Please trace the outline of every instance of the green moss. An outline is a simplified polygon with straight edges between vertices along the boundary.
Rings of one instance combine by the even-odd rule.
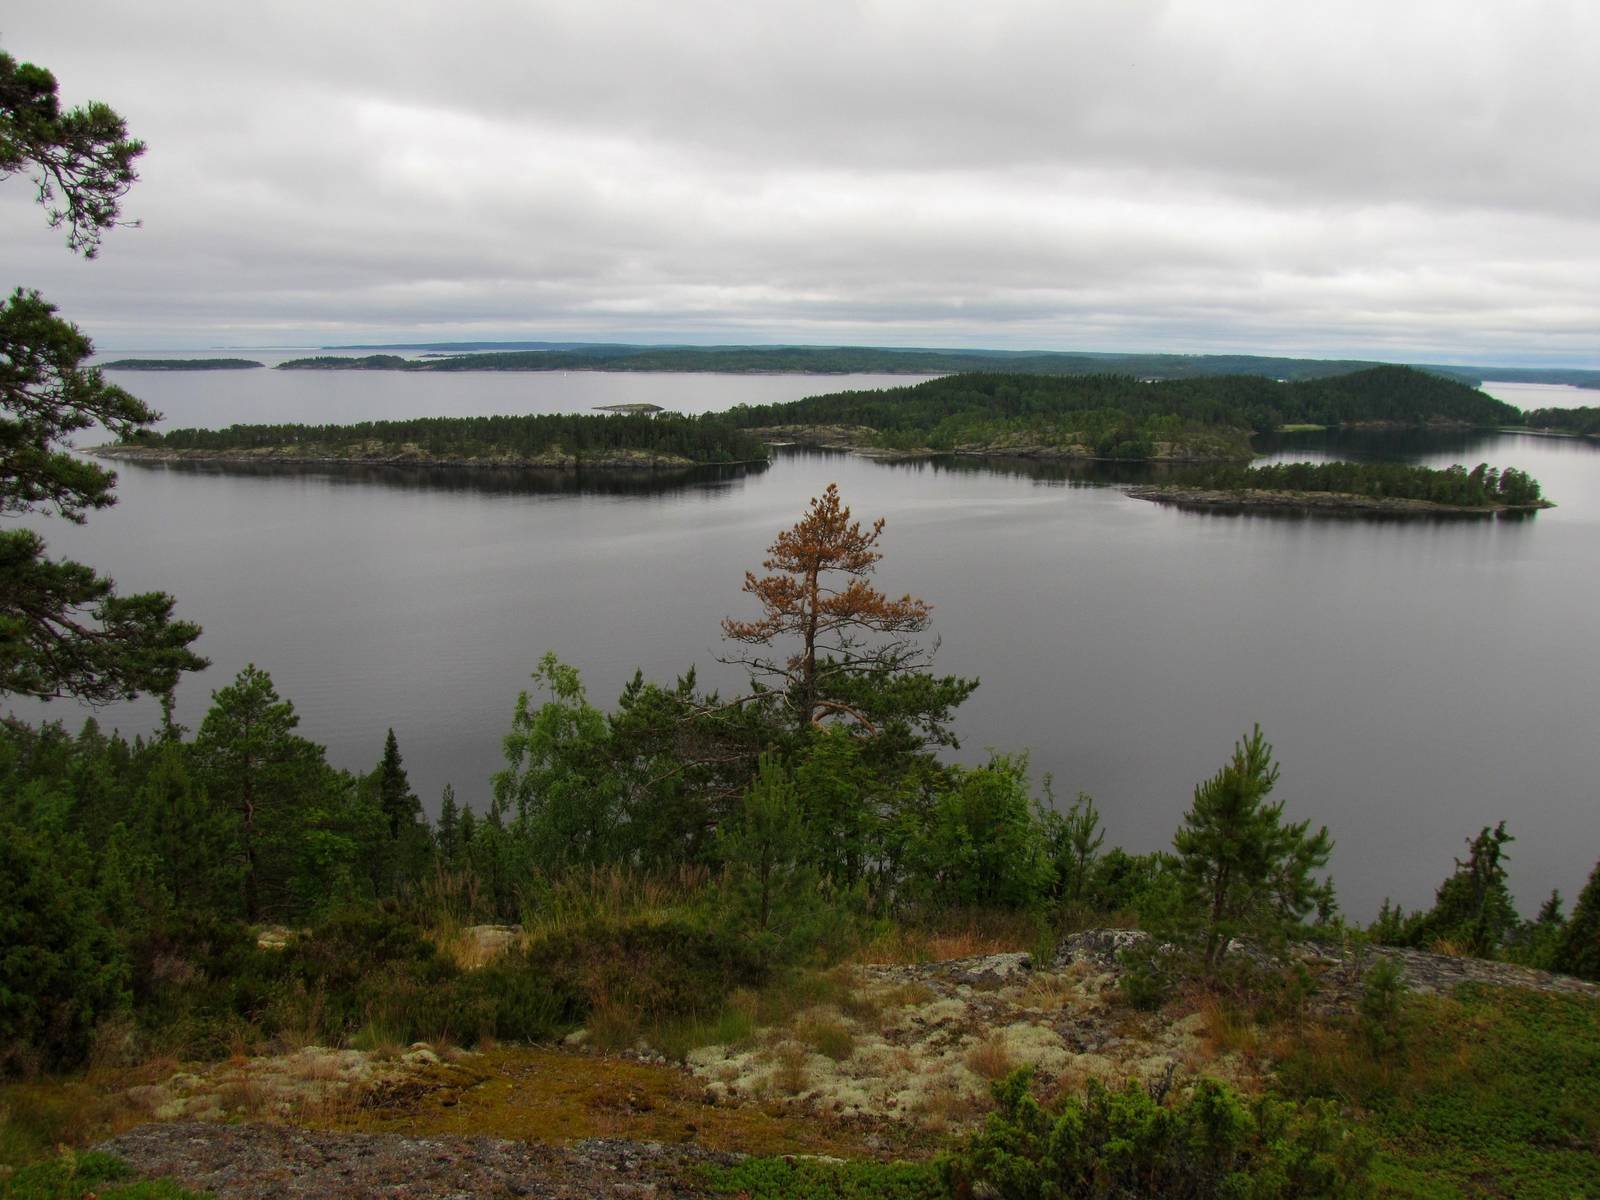
[[[736,1105],[708,1103],[703,1084],[681,1070],[624,1059],[541,1048],[507,1046],[432,1072],[431,1086],[411,1091],[383,1109],[366,1108],[335,1115],[326,1122],[328,1127],[359,1131],[430,1135],[489,1136],[548,1143],[565,1143],[592,1137],[618,1137],[665,1143],[692,1143],[713,1149],[760,1155],[810,1154],[870,1158],[883,1139],[889,1139],[899,1154],[928,1152],[915,1130],[889,1124],[875,1131],[859,1123],[835,1122],[814,1113],[777,1104],[748,1103]]]

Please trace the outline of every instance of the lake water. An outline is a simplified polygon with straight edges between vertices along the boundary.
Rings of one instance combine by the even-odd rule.
[[[417,791],[432,808],[445,781],[481,806],[519,688],[547,649],[581,668],[594,701],[607,707],[636,668],[663,680],[697,664],[703,681],[733,688],[739,677],[717,663],[721,617],[749,613],[739,582],[830,480],[860,517],[887,517],[880,586],[933,602],[941,669],[983,679],[959,718],[964,758],[1031,748],[1035,777],[1052,774],[1058,797],[1088,790],[1104,811],[1110,841],[1139,851],[1166,846],[1193,794],[1257,720],[1277,749],[1288,815],[1328,824],[1338,843],[1332,866],[1346,909],[1365,920],[1384,896],[1423,905],[1480,825],[1509,821],[1512,885],[1528,911],[1555,885],[1571,900],[1600,852],[1600,673],[1596,669],[1593,598],[1600,590],[1600,450],[1594,444],[1494,433],[1444,439],[1295,437],[1269,447],[1274,457],[1354,455],[1517,466],[1537,476],[1560,507],[1523,520],[1407,522],[1189,514],[1128,498],[1092,469],[992,468],[974,463],[886,465],[839,455],[784,454],[766,472],[713,474],[656,486],[495,473],[255,471],[123,465],[117,506],[79,528],[44,522],[53,550],[96,564],[127,590],[167,589],[206,631],[199,647],[215,665],[179,688],[178,719],[196,727],[214,690],[250,661],[267,669],[337,765],[370,768],[393,726]],[[905,379],[594,374],[416,376],[258,372],[119,376],[177,424],[221,425],[244,420],[351,420],[382,415],[552,410],[639,400],[698,411]],[[101,715],[130,734],[155,726],[155,706],[142,702]],[[77,722],[77,710],[57,702],[41,711]]]

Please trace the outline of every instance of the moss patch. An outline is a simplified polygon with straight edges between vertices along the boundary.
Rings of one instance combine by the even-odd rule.
[[[596,1136],[671,1143],[691,1142],[712,1149],[764,1155],[802,1154],[871,1157],[892,1149],[904,1155],[934,1148],[888,1122],[819,1120],[815,1113],[777,1099],[747,1100],[738,1106],[708,1102],[706,1086],[678,1068],[537,1047],[505,1047],[421,1074],[423,1086],[406,1095],[383,1098],[322,1123],[327,1128],[426,1135],[490,1136],[561,1144]]]

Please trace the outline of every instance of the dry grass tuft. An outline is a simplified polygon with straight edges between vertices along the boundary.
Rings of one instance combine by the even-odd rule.
[[[938,1133],[970,1125],[989,1106],[984,1099],[950,1081],[943,1081],[927,1091],[913,1106],[913,1110],[928,1131]]]
[[[992,1081],[1002,1078],[1011,1072],[1017,1065],[1003,1038],[992,1033],[968,1050],[964,1060],[967,1067],[982,1078]]]
[[[1054,1011],[1073,1004],[1079,994],[1073,978],[1058,974],[1036,974],[1018,1000],[1021,1007],[1050,1011]]]
[[[825,1010],[813,1010],[797,1019],[793,1028],[794,1036],[807,1046],[828,1058],[841,1062],[851,1057],[855,1048],[855,1036],[849,1026]]]
[[[1263,1049],[1262,1031],[1248,1012],[1224,999],[1212,996],[1202,1000],[1199,1009],[1204,1021],[1204,1042],[1213,1056],[1231,1053],[1254,1057]]]
[[[589,1014],[585,1025],[590,1043],[604,1050],[620,1050],[634,1047],[641,1035],[641,1014],[632,1006],[606,997],[596,1001]]]
[[[1039,939],[1039,927],[1036,918],[1029,914],[983,910],[955,910],[935,915],[927,924],[892,926],[864,945],[853,957],[853,961],[861,963],[908,965],[1010,952],[1033,950]]]
[[[769,1078],[770,1087],[776,1093],[786,1096],[796,1096],[804,1092],[810,1084],[810,1078],[806,1067],[810,1055],[805,1047],[793,1042],[786,1042],[776,1048],[774,1055],[776,1064]]]

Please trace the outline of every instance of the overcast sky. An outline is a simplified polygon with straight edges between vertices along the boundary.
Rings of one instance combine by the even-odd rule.
[[[10,0],[0,18],[0,49],[54,70],[67,101],[106,100],[150,146],[126,210],[144,226],[111,234],[98,261],[73,261],[15,177],[0,190],[6,283],[40,287],[107,350],[410,339],[568,338],[1262,352],[1459,362],[1600,363],[1600,2],[1345,0],[1312,4],[1246,0],[703,2],[318,0],[314,3]]]

